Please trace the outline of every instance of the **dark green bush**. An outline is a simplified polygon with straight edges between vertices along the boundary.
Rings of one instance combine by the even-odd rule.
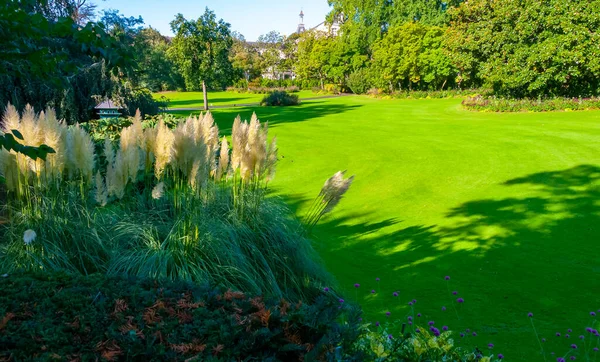
[[[265,96],[261,102],[261,106],[286,106],[297,105],[300,103],[298,95],[293,95],[289,94],[285,91],[279,91],[277,90],[270,93],[269,95]]]
[[[269,300],[229,290],[219,290],[205,286],[120,278],[105,278],[99,275],[84,277],[73,277],[66,274],[12,276],[0,279],[0,360],[138,360],[209,360],[230,361],[249,360],[272,361],[333,360],[337,346],[351,347],[346,341],[355,341],[359,332],[359,310],[349,306],[340,309],[337,298],[324,292],[311,302],[289,302],[283,299]],[[339,323],[342,319],[356,322],[352,323]]]
[[[348,76],[347,83],[348,87],[352,90],[353,93],[358,94],[363,94],[367,92],[371,88],[371,84],[369,80],[369,75],[367,69],[360,69]]]

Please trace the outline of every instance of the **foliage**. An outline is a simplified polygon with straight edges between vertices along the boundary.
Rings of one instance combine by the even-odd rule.
[[[597,110],[600,109],[600,98],[561,98],[539,99],[510,99],[476,95],[477,96],[468,97],[461,103],[465,108],[478,111],[505,112],[534,112],[563,111]]]
[[[232,32],[233,41],[229,57],[237,77],[245,82],[247,88],[247,82],[251,79],[255,79],[261,76],[263,72],[259,51],[255,44],[250,43],[246,41],[242,34],[236,32]]]
[[[241,93],[258,94],[268,94],[274,91],[282,91],[290,93],[295,93],[301,91],[297,86],[281,87],[262,87],[250,87],[244,88],[228,87],[227,90],[229,92]]]
[[[60,117],[65,117],[72,121],[87,120],[90,116],[94,106],[93,95],[113,95],[116,83],[116,76],[120,74],[129,74],[135,66],[130,50],[118,39],[108,34],[102,25],[91,22],[80,24],[73,18],[81,20],[82,14],[69,13],[79,8],[72,7],[64,8],[71,1],[61,2],[48,2],[45,7],[35,0],[8,1],[0,5],[0,90],[0,112],[9,101],[21,109],[28,103],[40,109],[47,104],[55,107]]]
[[[118,277],[107,278],[97,274],[81,277],[58,273],[31,275],[12,275],[0,279],[0,288],[4,291],[0,297],[0,346],[0,358],[48,360],[65,358],[87,360],[159,360],[182,361],[191,359],[213,361],[254,359],[264,361],[312,360],[333,361],[335,354],[334,347],[354,339],[360,326],[356,321],[360,311],[349,307],[340,310],[337,298],[330,295],[321,295],[313,299],[298,301],[267,298],[237,291],[192,284]],[[345,323],[339,322],[346,318],[355,322]]]
[[[350,74],[347,80],[347,84],[354,94],[363,94],[367,92],[371,88],[370,79],[370,75],[368,69],[362,68]]]
[[[211,89],[223,89],[233,81],[233,68],[229,56],[229,50],[232,46],[233,42],[229,24],[221,20],[217,20],[215,13],[206,8],[205,13],[196,20],[187,20],[179,13],[171,23],[171,28],[175,35],[167,52],[169,56],[177,66],[185,82],[186,90],[201,90],[203,82]]]
[[[429,27],[416,23],[407,23],[403,25],[391,27],[383,38],[373,45],[373,54],[372,73],[375,84],[381,87],[389,87],[390,91],[405,88],[430,88],[437,89],[445,87],[454,71],[450,61],[441,48],[442,29],[438,27]]]
[[[18,130],[12,130],[12,131],[0,134],[0,150],[4,149],[8,152],[13,151],[18,154],[22,154],[35,161],[39,159],[45,161],[48,154],[56,152],[53,149],[43,144],[37,147],[23,145],[17,141],[17,139],[22,141],[23,137]]]
[[[159,91],[182,89],[184,85],[183,79],[173,60],[169,57],[167,51],[169,47],[166,37],[162,35],[155,29],[148,27],[139,31],[136,38],[136,47],[137,61],[140,72],[138,81],[141,86],[145,87],[154,92]]]
[[[452,23],[446,37],[450,57],[460,71],[462,80],[473,82],[480,81],[493,89],[497,95],[516,97],[564,96],[573,97],[596,95],[600,92],[600,50],[597,45],[600,41],[600,35],[596,30],[600,25],[600,0],[566,2],[559,0],[536,2],[505,0],[497,1],[477,0],[466,2],[451,12]]]
[[[186,119],[171,131],[161,119],[156,126],[144,128],[139,114],[131,120],[131,125],[121,129],[117,142],[105,139],[103,153],[97,152],[92,138],[79,126],[69,127],[57,120],[52,109],[36,115],[30,107],[21,116],[10,106],[4,118],[6,129],[15,129],[25,136],[25,145],[37,147],[44,142],[57,151],[44,161],[27,160],[13,151],[0,150],[0,173],[6,177],[8,223],[0,225],[0,268],[4,271],[66,271],[84,274],[99,272],[111,275],[124,275],[215,283],[235,289],[272,296],[303,298],[314,294],[314,287],[329,281],[301,227],[280,202],[266,197],[268,183],[274,176],[277,153],[275,138],[268,142],[267,128],[254,115],[249,123],[236,119],[233,126],[230,151],[227,139],[220,140],[211,113]],[[105,134],[109,135],[125,124],[108,123]],[[25,242],[27,233],[34,235],[33,239]]]
[[[275,90],[265,96],[261,102],[261,106],[289,106],[301,104],[298,95],[290,94],[284,91]]]

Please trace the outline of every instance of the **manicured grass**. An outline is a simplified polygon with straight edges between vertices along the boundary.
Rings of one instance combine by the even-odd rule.
[[[208,95],[209,106],[219,106],[239,104],[243,104],[258,103],[264,98],[265,94],[234,93],[232,92],[209,92]],[[202,92],[161,92],[159,93],[154,93],[154,97],[158,98],[165,95],[169,100],[168,108],[192,108],[203,107],[203,96]],[[307,98],[319,96],[319,95],[309,90],[301,90],[301,91],[294,93],[301,98]]]
[[[421,326],[432,320],[457,332],[469,328],[479,334],[466,342],[487,351],[487,343],[496,344],[493,353],[502,353],[508,361],[543,361],[527,312],[532,312],[539,335],[549,340],[543,344],[550,361],[550,351],[562,356],[573,342],[584,347],[578,336],[585,335],[588,346],[592,337],[584,329],[594,323],[589,313],[600,309],[600,260],[598,243],[600,239],[600,111],[514,114],[479,113],[462,110],[459,99],[429,100],[377,100],[364,97],[345,97],[333,99],[307,101],[298,107],[233,108],[213,110],[222,131],[227,133],[236,114],[248,119],[254,110],[262,121],[269,121],[270,134],[277,136],[280,149],[280,161],[273,187],[302,216],[326,179],[340,169],[357,176],[355,182],[332,216],[319,224],[314,231],[315,243],[328,269],[334,274],[349,297],[357,297],[367,312],[366,321],[386,321],[385,312],[391,311],[391,316],[404,320],[411,310],[407,302],[417,299],[414,313],[423,313],[423,317],[415,318]],[[573,329],[570,340],[563,337],[569,328]],[[456,304],[456,297],[464,297],[464,304]],[[399,298],[392,297],[392,291],[400,291]],[[361,283],[357,291],[353,283]]]

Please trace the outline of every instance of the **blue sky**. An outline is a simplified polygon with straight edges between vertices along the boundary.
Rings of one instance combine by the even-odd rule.
[[[256,40],[259,35],[275,30],[284,35],[288,35],[296,30],[299,19],[300,9],[305,13],[304,22],[307,28],[314,26],[322,22],[329,11],[327,0],[210,0],[201,1],[195,0],[95,0],[99,10],[112,8],[127,16],[142,16],[146,25],[151,25],[165,35],[172,35],[169,24],[177,13],[181,13],[188,19],[197,18],[204,12],[205,6],[214,11],[218,17],[231,24],[231,29],[240,32],[249,40]]]

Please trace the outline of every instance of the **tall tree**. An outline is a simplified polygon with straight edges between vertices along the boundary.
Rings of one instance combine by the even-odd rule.
[[[140,86],[149,88],[152,91],[173,90],[184,87],[183,80],[174,62],[168,57],[167,52],[169,45],[167,38],[155,29],[151,27],[140,30],[136,36],[135,47],[138,66],[138,71],[137,80]]]
[[[247,42],[243,35],[237,32],[232,33],[233,42],[229,57],[234,69],[234,73],[236,73],[235,80],[242,78],[246,81],[246,85],[252,79],[260,77],[262,73],[260,55],[257,48],[253,43]]]
[[[600,20],[600,0],[574,1],[555,0],[537,1],[515,0],[470,0],[451,12],[453,23],[446,36],[446,43],[451,57],[461,72],[461,78],[475,82],[480,80],[494,89],[497,94],[516,97],[567,96],[595,95],[600,93]]]
[[[280,64],[282,60],[282,50],[283,38],[278,31],[270,31],[269,33],[259,36],[258,41],[258,48],[260,53],[261,65],[262,71],[269,73],[272,79],[277,79],[278,75],[277,73],[280,67]]]
[[[441,38],[444,33],[442,28],[435,26],[426,26],[419,23],[407,23],[403,25],[390,27],[385,36],[373,46],[372,75],[377,86],[388,87],[391,91],[397,88],[401,89],[405,86],[409,89],[418,88],[436,88],[446,85],[454,71],[449,59],[443,51],[441,44]]]
[[[234,74],[229,55],[233,42],[230,29],[230,25],[221,19],[217,20],[215,13],[206,8],[205,13],[195,21],[186,19],[179,13],[171,23],[172,32],[176,34],[168,51],[169,55],[178,67],[184,79],[186,88],[190,90],[196,90],[203,89],[205,108],[207,108],[207,101],[206,88],[223,88],[232,82]]]
[[[102,26],[89,22],[84,26],[77,24],[67,9],[32,0],[3,2],[0,6],[0,72],[0,111],[9,101],[21,109],[28,103],[39,109],[52,105],[56,108],[59,116],[71,122],[88,120],[95,105],[92,95],[105,95],[113,91],[114,83],[111,77],[125,71],[132,66],[133,58],[129,49],[105,32]]]

